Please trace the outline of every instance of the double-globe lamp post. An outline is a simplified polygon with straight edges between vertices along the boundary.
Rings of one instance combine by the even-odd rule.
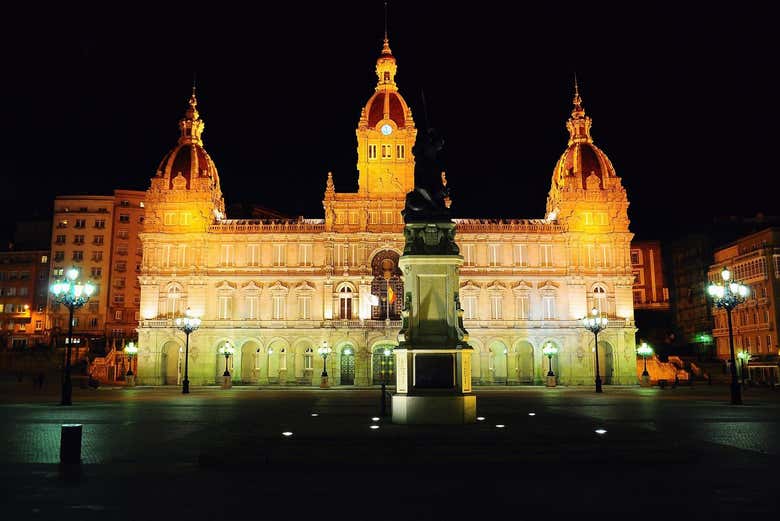
[[[222,389],[228,389],[232,387],[232,383],[228,365],[229,357],[235,353],[235,349],[230,341],[226,341],[219,349],[219,353],[225,357],[225,371],[223,374],[223,378]]]
[[[182,394],[189,394],[188,366],[188,351],[189,335],[193,332],[198,329],[201,323],[201,319],[193,316],[190,308],[188,307],[185,312],[185,316],[176,318],[175,323],[176,328],[185,333],[185,355],[184,378],[182,382]]]
[[[741,390],[738,381],[737,376],[731,313],[735,307],[745,301],[750,291],[747,286],[736,281],[732,280],[732,272],[725,266],[721,272],[722,282],[712,281],[707,288],[707,292],[716,307],[725,309],[727,313],[727,318],[729,341],[731,369],[731,404],[737,405],[742,403]]]
[[[602,393],[602,385],[599,366],[598,339],[598,333],[602,331],[607,327],[608,320],[595,306],[591,311],[590,316],[583,317],[582,322],[585,328],[595,334],[594,335],[595,369],[595,392]]]
[[[128,370],[126,374],[126,382],[127,386],[131,387],[135,385],[135,376],[132,369],[133,365],[133,358],[138,354],[138,348],[135,343],[131,341],[124,348],[124,352],[127,358],[128,362]]]
[[[321,374],[321,379],[320,388],[329,388],[329,383],[326,363],[327,357],[332,351],[332,348],[329,346],[327,341],[323,341],[322,345],[318,349],[318,353],[322,356],[323,360],[323,370]]]
[[[380,416],[384,417],[386,414],[386,387],[389,377],[389,369],[390,371],[389,361],[392,351],[390,348],[386,347],[383,350],[383,358],[384,366],[383,377],[381,383],[380,410]]]
[[[641,384],[645,386],[649,385],[649,373],[647,370],[647,357],[653,355],[653,348],[644,341],[639,344],[636,350],[639,355],[643,357],[644,367],[641,377]]]
[[[551,342],[547,342],[542,349],[543,355],[548,356],[549,368],[547,375],[546,384],[547,387],[556,387],[556,378],[554,373],[552,369],[552,357],[558,353],[558,348]]]
[[[72,405],[71,358],[71,351],[73,339],[74,310],[83,306],[90,298],[96,288],[90,281],[83,283],[79,279],[79,270],[73,267],[67,270],[65,278],[55,281],[49,289],[55,301],[67,306],[69,311],[68,332],[66,351],[66,359],[63,376],[61,399],[61,405]]]
[[[740,359],[740,371],[743,390],[746,385],[746,376],[747,368],[751,355],[748,351],[744,350],[739,351],[736,356]]]

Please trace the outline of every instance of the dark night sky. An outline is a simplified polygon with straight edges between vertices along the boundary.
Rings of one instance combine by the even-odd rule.
[[[565,148],[574,72],[578,74],[585,108],[593,120],[594,141],[608,154],[628,191],[633,231],[644,238],[663,237],[692,228],[688,221],[708,221],[715,215],[777,214],[776,194],[766,186],[778,170],[773,155],[778,85],[770,81],[777,67],[776,47],[767,12],[706,4],[700,8],[627,3],[628,7],[600,8],[582,3],[534,11],[506,2],[395,2],[390,5],[390,41],[399,66],[397,80],[420,128],[424,125],[419,93],[424,89],[430,118],[446,137],[447,169],[459,216],[542,218],[553,166]],[[4,19],[0,115],[3,148],[0,200],[4,228],[18,218],[49,214],[55,193],[109,194],[113,188],[146,189],[160,159],[175,143],[195,70],[206,148],[217,164],[227,203],[253,202],[291,214],[320,217],[326,172],[332,169],[338,191],[357,189],[355,129],[361,109],[375,87],[374,64],[381,47],[383,10],[381,1],[257,4],[252,8],[135,7],[125,12],[93,9],[26,13]],[[724,201],[713,210],[712,198]]]

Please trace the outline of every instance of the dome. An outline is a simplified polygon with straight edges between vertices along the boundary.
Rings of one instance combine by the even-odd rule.
[[[164,156],[156,171],[156,177],[167,180],[164,186],[169,189],[193,189],[198,190],[219,188],[219,179],[216,166],[204,148],[201,136],[205,125],[197,110],[197,101],[194,90],[184,117],[178,122],[181,133],[177,145]],[[193,180],[200,180],[193,183]]]
[[[396,124],[398,128],[404,128],[406,125],[406,114],[408,109],[406,104],[402,97],[397,92],[380,90],[375,93],[369,100],[365,109],[367,115],[369,127],[375,127],[379,121],[385,119],[385,115]]]

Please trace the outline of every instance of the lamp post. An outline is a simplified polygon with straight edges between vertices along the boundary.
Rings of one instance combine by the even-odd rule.
[[[747,369],[746,368],[752,355],[748,351],[744,350],[739,351],[736,356],[740,359],[740,368],[743,390],[746,385],[746,373]]]
[[[266,381],[265,379],[266,384],[270,385],[270,366],[271,356],[274,352],[273,348],[269,347],[266,352],[267,365],[266,372]]]
[[[647,370],[647,357],[653,355],[653,348],[649,345],[646,342],[642,341],[639,346],[636,350],[639,355],[643,357],[644,365],[644,369],[641,376],[641,386],[649,386],[650,381],[649,374]]]
[[[188,307],[185,312],[185,316],[176,318],[175,321],[175,325],[177,328],[185,333],[185,349],[184,372],[184,378],[182,382],[182,394],[189,394],[188,365],[188,343],[190,334],[199,328],[201,322],[200,318],[192,316],[191,309]]]
[[[608,319],[600,313],[600,312],[595,306],[591,311],[590,316],[587,316],[582,319],[583,326],[594,334],[595,370],[595,391],[598,393],[602,393],[602,384],[600,376],[598,346],[598,333],[605,329],[608,323]]]
[[[323,340],[322,346],[318,347],[318,353],[322,356],[323,360],[323,370],[321,374],[321,379],[320,388],[324,389],[329,388],[328,374],[326,364],[327,356],[332,352],[332,348],[328,345],[327,341]]]
[[[545,344],[542,350],[543,354],[548,357],[549,368],[546,379],[546,387],[555,387],[557,384],[556,377],[552,369],[552,357],[558,353],[558,349],[553,343],[548,341]]]
[[[66,351],[66,361],[64,369],[61,399],[61,405],[72,405],[71,360],[71,351],[73,340],[73,332],[74,310],[83,306],[89,299],[96,289],[95,285],[88,281],[84,283],[78,281],[79,271],[75,266],[67,270],[65,278],[55,281],[51,286],[50,290],[55,301],[66,305],[69,311],[68,332]]]
[[[235,349],[228,339],[219,349],[219,353],[225,357],[225,371],[223,374],[223,378],[222,389],[230,389],[232,386],[232,381],[228,366],[229,357],[235,353]]]
[[[509,384],[509,350],[508,348],[504,348],[503,354],[505,355],[506,367],[506,376],[505,385],[508,386]]]
[[[713,299],[713,303],[716,307],[725,309],[727,314],[731,369],[731,404],[742,404],[741,391],[737,378],[731,313],[734,308],[745,300],[749,292],[748,287],[736,281],[732,281],[732,273],[728,268],[724,267],[721,273],[722,282],[711,282],[707,288],[708,295]]]
[[[135,343],[131,341],[125,346],[124,351],[128,359],[128,370],[126,374],[126,385],[130,387],[135,386],[135,376],[132,369],[132,360],[136,355],[138,351],[138,348]]]

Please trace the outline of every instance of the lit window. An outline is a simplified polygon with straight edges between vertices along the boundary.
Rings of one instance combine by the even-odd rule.
[[[312,266],[312,254],[311,256],[312,244],[299,244],[299,265],[304,266]]]
[[[283,320],[285,317],[285,295],[274,295],[272,299],[273,305],[272,314],[273,312],[272,318],[275,320]]]
[[[464,297],[463,304],[464,318],[470,320],[478,318],[478,297],[475,295],[467,295]]]
[[[386,144],[382,144],[382,159],[389,159],[392,157],[391,152],[391,145]]]
[[[273,265],[278,267],[286,265],[286,244],[274,244],[274,252]]]
[[[405,146],[402,144],[398,144],[396,147],[396,155],[398,159],[405,159]]]
[[[370,144],[368,147],[368,158],[371,160],[375,160],[377,157],[377,145],[375,144]]]
[[[528,261],[527,244],[516,244],[514,247],[514,262],[516,266],[528,266]]]
[[[516,300],[516,309],[517,319],[522,320],[526,320],[530,318],[530,297],[527,293],[523,293],[518,296]]]
[[[299,319],[303,320],[307,320],[311,318],[310,314],[311,304],[311,295],[299,295],[298,300],[299,315]]]
[[[488,246],[489,260],[489,266],[495,267],[500,265],[500,245],[496,244],[492,244]]]
[[[500,295],[491,295],[491,318],[494,320],[502,320],[502,307],[503,297]]]
[[[540,267],[551,267],[553,263],[553,259],[552,244],[541,244],[540,247]]]

